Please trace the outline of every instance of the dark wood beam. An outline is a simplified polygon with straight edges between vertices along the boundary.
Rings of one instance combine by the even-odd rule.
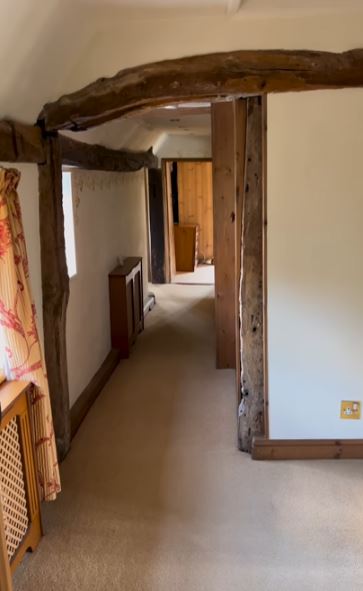
[[[111,149],[97,144],[90,144],[76,140],[67,136],[59,135],[63,164],[74,166],[89,170],[96,170],[118,172],[131,172],[140,170],[142,168],[150,168],[157,167],[158,163],[158,159],[153,153],[151,147],[148,151],[138,152],[124,151]]]
[[[41,130],[38,126],[33,126],[7,120],[0,121],[0,161],[7,162],[41,163],[45,161],[45,154]]]
[[[39,120],[46,130],[67,129],[85,129],[116,118],[139,109],[190,100],[209,100],[231,96],[312,90],[317,89],[355,87],[363,87],[363,49],[356,49],[342,53],[333,53],[318,51],[294,50],[246,50],[195,56],[153,63],[122,70],[113,77],[100,79],[78,91],[64,96],[55,102],[46,104],[39,116]]]
[[[263,172],[264,168],[263,157],[264,112],[263,97],[248,98],[247,109],[246,156],[245,175],[245,181],[242,217],[242,239],[240,301],[241,305],[241,371],[242,397],[239,409],[239,447],[244,451],[251,452],[253,437],[265,435],[264,359],[264,293],[263,266],[264,184]]]
[[[54,426],[59,457],[63,459],[69,450],[71,437],[69,403],[66,345],[66,312],[69,296],[69,281],[65,254],[64,223],[62,200],[62,162],[58,134],[52,134],[45,139],[45,144],[46,163],[39,165],[39,202],[42,282],[44,338],[45,356],[52,408]]]
[[[150,251],[151,273],[151,282],[157,284],[162,284],[166,282],[166,274],[165,269],[166,265],[165,238],[165,221],[164,200],[162,174],[162,169],[150,169],[148,172],[148,204],[150,231]]]

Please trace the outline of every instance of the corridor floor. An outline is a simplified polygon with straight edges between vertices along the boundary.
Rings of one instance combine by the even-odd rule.
[[[214,370],[213,292],[211,287],[170,285],[156,290],[157,305],[147,318],[146,329],[138,341],[129,360],[121,362],[74,439],[71,452],[62,466],[63,491],[56,502],[44,506],[45,535],[36,553],[27,557],[15,576],[15,591],[218,591],[357,591],[362,589],[363,561],[363,462],[254,462],[236,449],[236,407],[233,371]]]

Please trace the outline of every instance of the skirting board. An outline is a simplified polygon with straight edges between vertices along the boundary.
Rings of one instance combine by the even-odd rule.
[[[73,438],[91,407],[97,398],[118,364],[120,360],[120,353],[117,349],[112,349],[97,372],[83,391],[72,407],[70,412],[71,418],[71,437]]]
[[[363,459],[363,439],[343,439],[339,440],[317,439],[308,439],[286,440],[255,438],[252,444],[252,459],[257,460],[300,460],[323,459]]]

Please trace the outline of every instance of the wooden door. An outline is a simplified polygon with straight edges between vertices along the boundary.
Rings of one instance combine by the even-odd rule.
[[[205,161],[181,161],[177,163],[178,169],[178,194],[179,216],[179,223],[189,225],[199,225],[198,261],[204,261],[213,259],[213,201],[212,178],[212,166],[211,162]]]

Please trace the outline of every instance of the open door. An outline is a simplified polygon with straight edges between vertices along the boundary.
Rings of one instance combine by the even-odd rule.
[[[180,159],[171,161],[163,161],[166,210],[167,236],[169,255],[167,262],[170,274],[170,280],[175,282],[200,283],[206,283],[214,284],[213,223],[212,165],[209,159],[198,160]],[[213,268],[205,269],[207,265]],[[188,273],[194,275],[188,277]]]

